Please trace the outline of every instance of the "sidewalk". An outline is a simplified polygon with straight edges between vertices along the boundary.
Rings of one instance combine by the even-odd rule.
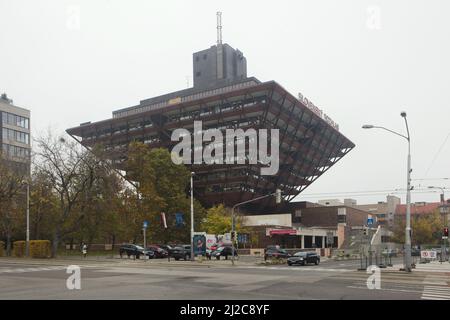
[[[200,267],[209,268],[213,267],[222,268],[232,267],[232,263],[231,259],[225,260],[205,260],[185,261],[184,260],[176,261],[172,258],[169,262],[167,259],[144,259],[112,258],[99,259],[98,257],[88,258],[75,257],[59,257],[55,259],[37,259],[27,258],[5,257],[0,257],[0,263],[32,265],[59,265],[64,266],[72,264],[79,265],[100,266],[98,267],[107,266],[148,267],[154,266],[157,267]],[[248,260],[244,258],[244,259],[235,260],[234,265],[238,267],[241,266],[256,265],[256,260]]]
[[[422,264],[418,263],[417,262],[415,270],[417,271],[436,272],[449,272],[450,274],[450,264],[448,261],[444,262],[434,261],[430,261],[432,262]]]

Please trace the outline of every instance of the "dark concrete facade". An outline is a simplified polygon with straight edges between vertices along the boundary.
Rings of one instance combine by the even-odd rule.
[[[247,78],[247,66],[246,59],[241,51],[233,48],[227,44],[220,44],[218,45],[212,46],[208,49],[202,50],[193,54],[193,68],[194,88],[200,88],[205,89],[220,85],[225,85]]]
[[[273,175],[260,175],[261,164],[240,163],[228,164],[187,164],[194,173],[195,195],[206,207],[222,203],[228,206],[272,193],[278,188],[282,190],[284,200],[289,202],[356,146],[325,118],[316,112],[303,100],[299,100],[274,81],[262,82],[252,77],[247,77],[246,68],[246,61],[241,52],[225,44],[194,53],[194,80],[196,67],[202,72],[194,82],[195,87],[140,101],[139,105],[114,111],[113,118],[93,123],[87,122],[66,131],[74,138],[88,148],[99,145],[105,150],[105,154],[115,167],[124,170],[123,165],[127,158],[127,149],[130,142],[137,141],[147,144],[151,148],[163,147],[171,150],[179,142],[170,140],[174,130],[181,128],[188,130],[192,136],[195,121],[202,121],[203,129],[220,129],[223,133],[227,129],[257,130],[262,129],[276,129],[279,133],[279,170]],[[271,197],[254,204],[259,209],[272,206],[274,201]],[[224,63],[216,63],[222,59]],[[195,149],[191,146],[191,154]]]

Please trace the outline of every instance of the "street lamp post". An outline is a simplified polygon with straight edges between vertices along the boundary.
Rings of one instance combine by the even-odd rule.
[[[407,169],[407,183],[406,206],[406,216],[405,239],[405,245],[404,268],[405,272],[411,272],[412,268],[411,260],[411,170],[411,159],[410,144],[411,140],[410,137],[409,128],[406,116],[406,112],[401,112],[401,117],[403,117],[405,122],[407,132],[407,136],[381,126],[367,125],[363,125],[362,129],[370,129],[375,128],[382,129],[397,135],[406,139],[408,143]]]
[[[30,255],[30,209],[30,186],[28,182],[26,183],[27,187],[27,199],[26,218],[26,256],[29,257]]]
[[[30,210],[29,212],[30,206],[30,188],[29,181],[27,180],[23,180],[21,185],[26,185],[27,189],[26,190],[26,235],[26,241],[25,256],[29,258],[30,246]]]
[[[191,254],[191,261],[193,261],[195,260],[194,253],[194,245],[193,241],[194,231],[194,217],[193,192],[193,178],[195,174],[194,172],[191,172],[191,181],[190,179],[191,187],[191,230],[190,234]]]

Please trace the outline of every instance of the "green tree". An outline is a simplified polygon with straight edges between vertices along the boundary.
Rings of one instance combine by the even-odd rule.
[[[431,214],[416,217],[412,217],[411,221],[412,237],[412,244],[416,245],[431,244],[438,244],[441,236],[443,225],[442,219],[438,211],[436,211]],[[399,243],[404,243],[405,233],[405,221],[404,217],[400,217],[396,219],[393,231],[394,232],[393,241]]]
[[[142,221],[148,220],[150,225],[147,231],[149,242],[189,242],[190,220],[188,219],[190,211],[190,200],[187,194],[189,189],[190,173],[186,166],[174,164],[168,150],[163,148],[150,149],[147,145],[139,142],[132,142],[128,149],[128,158],[125,165],[128,178],[136,183],[136,192],[128,192],[126,201],[130,203],[128,216],[131,220],[130,228],[134,230],[134,241],[142,240]],[[196,230],[206,213],[198,201],[194,201],[194,225]],[[185,224],[180,227],[176,226],[175,213],[183,213],[185,217]],[[161,212],[166,214],[167,229],[161,226]]]
[[[38,152],[36,154],[36,161],[35,170],[44,176],[50,183],[53,192],[58,200],[56,204],[55,213],[50,227],[52,235],[52,258],[57,255],[58,246],[60,241],[80,228],[80,222],[85,216],[79,208],[80,198],[89,182],[90,176],[86,167],[86,159],[87,151],[83,150],[76,142],[69,141],[63,136],[57,137],[49,133],[46,137],[37,139]]]
[[[232,223],[231,210],[227,208],[222,204],[217,205],[208,209],[206,217],[202,222],[201,229],[209,234],[215,234],[215,235],[227,233],[232,230]],[[236,214],[236,232],[246,232],[242,225],[242,217]]]

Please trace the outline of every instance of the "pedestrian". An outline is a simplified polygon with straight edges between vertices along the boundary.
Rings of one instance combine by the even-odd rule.
[[[87,256],[87,245],[83,243],[82,246],[82,253],[84,258],[88,257]]]

